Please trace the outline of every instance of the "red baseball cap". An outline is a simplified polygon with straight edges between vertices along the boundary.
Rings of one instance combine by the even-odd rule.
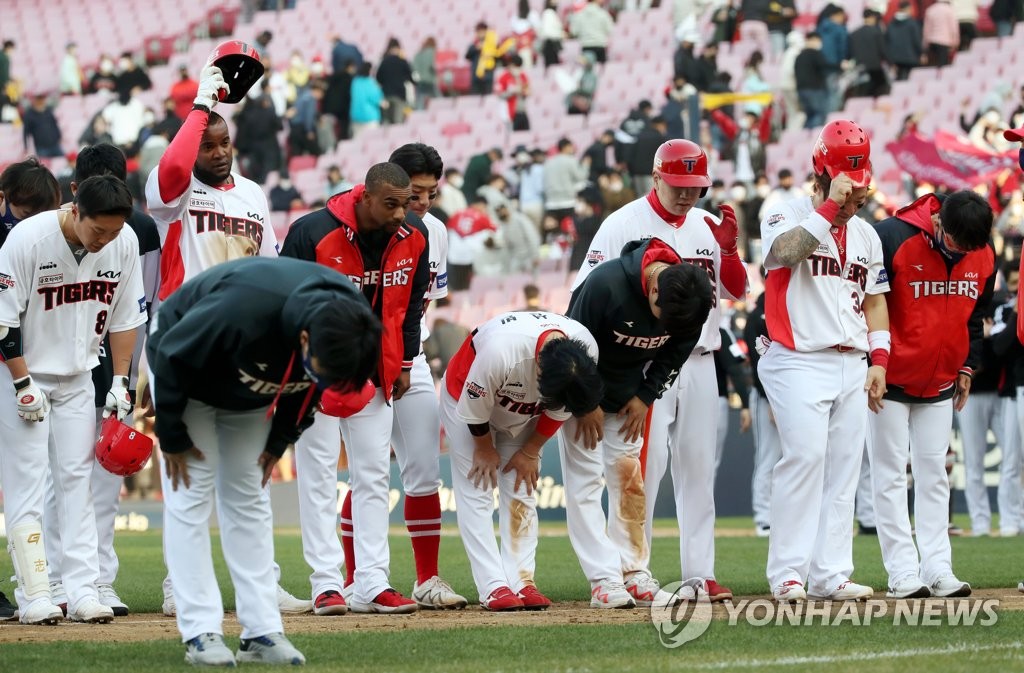
[[[1013,129],[1009,129],[1005,130],[1003,134],[1004,138],[1010,141],[1016,142],[1020,142],[1024,141],[1024,127]]]

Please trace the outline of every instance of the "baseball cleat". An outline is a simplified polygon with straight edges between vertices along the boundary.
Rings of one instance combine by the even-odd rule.
[[[305,614],[313,611],[313,605],[312,601],[299,599],[291,594],[278,584],[277,589],[277,598],[279,610],[283,614]]]
[[[408,599],[392,588],[388,588],[376,596],[371,603],[361,603],[355,600],[351,593],[347,599],[349,610],[354,613],[369,614],[407,614],[417,612],[418,606],[415,601]]]
[[[930,596],[931,592],[928,586],[921,581],[916,575],[909,575],[890,583],[886,595],[887,598],[901,599],[909,599],[926,598]]]
[[[450,585],[438,576],[434,576],[420,584],[414,583],[411,597],[421,609],[464,609],[468,603],[467,599],[456,593]]]
[[[1022,593],[1024,593],[1024,581],[1023,581],[1019,583],[1018,587],[1018,591]]]
[[[867,586],[858,584],[850,580],[847,580],[839,585],[833,592],[812,592],[808,593],[808,597],[815,600],[826,600],[841,601],[852,600],[856,601],[869,599],[873,596],[874,592],[872,588]]]
[[[959,580],[953,575],[949,575],[938,579],[929,586],[933,597],[954,598],[966,597],[970,595],[972,590],[969,583],[963,582]]]
[[[176,604],[173,592],[172,584],[168,575],[163,581],[162,587],[163,593],[162,613],[166,616],[171,617],[176,617]]]
[[[111,608],[102,604],[97,598],[89,597],[80,601],[73,609],[69,610],[68,617],[71,621],[91,623],[108,623],[114,620],[114,614]]]
[[[64,615],[60,608],[52,604],[48,599],[37,599],[24,609],[19,610],[17,614],[20,623],[30,625],[54,625],[64,620]]]
[[[503,586],[496,589],[485,599],[480,601],[480,606],[485,610],[499,612],[522,610],[524,606],[523,601],[508,588]]]
[[[237,655],[237,661],[255,663],[294,665],[304,665],[306,661],[304,655],[290,643],[283,633],[273,633],[251,639],[242,639]]]
[[[638,606],[633,596],[629,593],[623,583],[611,581],[601,584],[593,588],[590,606],[594,608],[607,609],[629,609]]]
[[[16,607],[11,603],[3,592],[0,592],[0,621],[8,621],[17,619],[18,612]]]
[[[721,602],[732,599],[733,595],[731,590],[721,585],[713,578],[707,578],[704,583],[704,588],[710,602]]]
[[[186,641],[185,663],[201,666],[212,666],[235,667],[236,663],[235,657],[231,650],[226,646],[221,635],[214,633],[205,633]]]
[[[326,590],[318,595],[314,601],[314,614],[320,616],[332,616],[343,615],[348,612],[348,607],[341,593],[335,590]]]
[[[551,606],[551,601],[545,596],[532,584],[527,584],[517,594],[518,598],[522,601],[524,609],[538,611],[547,610]]]
[[[672,601],[671,595],[661,590],[660,583],[645,569],[631,574],[624,582],[624,589],[634,600],[636,607],[648,607],[654,604],[667,605]],[[594,606],[593,598],[590,605]]]
[[[801,582],[797,580],[789,580],[773,588],[772,594],[774,599],[780,603],[786,602],[791,603],[804,602],[807,598],[807,594]]]
[[[68,601],[66,593],[63,587],[62,581],[58,580],[49,583],[51,596],[51,603],[55,605],[61,609],[66,618],[68,611]]]
[[[770,526],[761,524],[757,524],[755,527],[755,533],[756,537],[762,538],[766,538],[770,536]]]
[[[96,586],[100,603],[111,608],[115,617],[121,617],[126,616],[130,613],[127,605],[122,602],[118,595],[110,584],[100,584]],[[53,600],[56,604],[56,599]]]

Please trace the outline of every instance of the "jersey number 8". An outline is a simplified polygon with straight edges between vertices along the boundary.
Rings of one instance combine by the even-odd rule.
[[[97,315],[95,329],[95,333],[98,335],[102,335],[106,326],[107,318],[107,310],[101,310]]]

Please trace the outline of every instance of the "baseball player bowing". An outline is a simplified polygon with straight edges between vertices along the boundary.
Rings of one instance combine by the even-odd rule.
[[[678,254],[658,238],[627,243],[619,258],[598,266],[572,295],[567,316],[580,322],[594,337],[602,354],[598,367],[605,391],[599,407],[577,419],[569,419],[557,435],[567,496],[566,503],[569,535],[584,572],[591,584],[591,607],[626,608],[669,600],[648,569],[649,550],[646,532],[646,500],[640,456],[643,430],[650,406],[672,384],[700,336],[712,303],[712,291],[706,270],[683,262]],[[602,476],[608,492],[608,516],[606,520],[602,504]]]
[[[875,226],[881,242],[890,290],[886,297],[889,308],[892,352],[886,374],[886,391],[882,408],[870,418],[870,461],[878,535],[891,598],[958,597],[970,595],[970,585],[957,579],[953,573],[948,528],[949,484],[945,465],[954,408],[958,411],[967,403],[973,374],[981,360],[984,312],[991,298],[995,277],[995,255],[989,244],[993,221],[992,209],[981,196],[969,191],[958,191],[941,200],[934,194],[925,195]],[[914,482],[914,523],[917,547],[912,533],[906,496],[908,450]]]
[[[761,226],[766,268],[766,322],[772,342],[758,364],[758,372],[775,417],[783,454],[772,473],[769,547],[767,576],[776,600],[794,602],[810,597],[838,600],[868,598],[872,588],[852,582],[852,530],[854,499],[864,447],[868,408],[880,410],[889,348],[888,316],[884,294],[889,289],[878,234],[855,214],[863,205],[871,178],[870,143],[866,133],[854,122],[841,120],[828,123],[821,131],[811,156],[814,174],[813,195],[784,202],[768,210]]]
[[[49,469],[55,485],[58,521],[64,552],[61,578],[68,598],[68,617],[74,621],[110,622],[114,612],[98,600],[97,530],[90,485],[94,460],[95,420],[91,371],[98,363],[99,346],[109,331],[115,379],[129,376],[137,328],[147,321],[137,239],[124,220],[132,214],[132,197],[123,182],[112,176],[96,176],[81,182],[71,208],[45,212],[25,220],[12,230],[0,253],[0,333],[0,352],[7,367],[0,367],[0,385],[11,385],[16,398],[0,406],[0,457],[9,545],[18,581],[16,596],[22,623],[52,623],[64,617],[60,609],[52,603],[41,529],[45,479]],[[110,390],[118,410],[132,407],[126,391],[115,386]]]
[[[329,199],[327,207],[297,220],[289,231],[281,254],[320,263],[348,276],[358,287],[384,325],[379,366],[371,378],[376,391],[360,411],[340,421],[351,475],[351,516],[356,567],[345,584],[342,604],[335,595],[329,597],[339,611],[343,603],[354,612],[405,613],[417,611],[417,601],[406,598],[390,586],[388,532],[390,457],[394,418],[391,401],[401,399],[410,388],[413,360],[420,351],[420,325],[424,299],[430,280],[427,230],[419,218],[408,212],[412,191],[409,175],[395,163],[381,163],[370,168],[363,184]],[[336,590],[341,578],[335,560],[328,559],[313,569],[323,577],[314,581],[317,600],[324,604],[321,594]],[[337,455],[334,451],[319,451],[305,467],[336,473]],[[325,505],[320,508],[318,541],[326,539],[323,524],[335,521]]]
[[[285,639],[275,589],[272,514],[262,493],[280,456],[309,423],[321,390],[358,388],[366,381],[378,360],[381,326],[358,291],[346,278],[321,266],[297,260],[242,259],[216,266],[185,284],[160,305],[146,345],[156,417],[156,430],[166,462],[163,475],[165,555],[177,604],[177,624],[186,646],[186,660],[193,664],[234,665],[235,658],[222,639],[223,610],[210,550],[209,521],[216,500],[224,556],[234,584],[238,617],[242,628],[238,661],[302,664],[305,658]]]
[[[543,312],[512,312],[497,316],[474,330],[451,360],[442,381],[440,415],[449,443],[459,529],[471,567],[481,606],[490,611],[545,610],[552,602],[537,589],[534,578],[537,541],[536,489],[543,446],[568,418],[593,412],[602,400],[603,386],[597,370],[597,344],[582,324],[560,315]],[[494,488],[498,490],[500,553],[493,532]]]
[[[662,144],[656,152],[653,169],[654,187],[649,193],[613,213],[601,224],[572,289],[578,289],[594,267],[619,255],[625,244],[636,239],[661,238],[686,261],[706,269],[712,288],[712,305],[700,338],[670,389],[654,404],[650,428],[645,439],[645,469],[647,547],[649,552],[654,505],[671,450],[673,483],[679,531],[681,561],[683,576],[704,578],[707,592],[713,602],[731,598],[731,591],[716,582],[714,567],[714,533],[715,513],[714,490],[716,438],[719,412],[717,384],[712,353],[720,347],[718,298],[722,294],[734,299],[743,298],[746,290],[746,270],[737,252],[737,227],[735,215],[729,206],[723,207],[723,220],[719,223],[706,211],[693,207],[711,185],[706,153],[697,145],[687,140],[672,140]],[[652,596],[642,592],[633,596],[639,603],[651,600]],[[627,583],[627,588],[631,593],[639,587]]]

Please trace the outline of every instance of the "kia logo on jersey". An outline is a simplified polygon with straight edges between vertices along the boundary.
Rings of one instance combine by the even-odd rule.
[[[121,277],[121,272],[112,270],[108,271],[101,271],[103,270],[97,272],[97,278],[104,278],[113,279]]]
[[[713,252],[711,249],[697,249],[695,253],[699,255],[712,256]]]

